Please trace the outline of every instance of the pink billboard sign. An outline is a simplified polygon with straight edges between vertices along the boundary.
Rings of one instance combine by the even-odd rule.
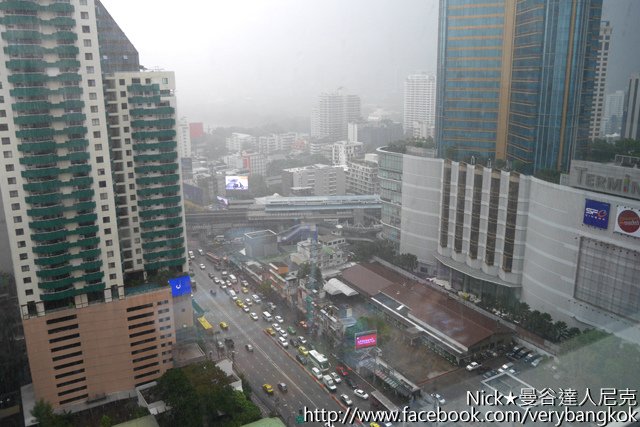
[[[372,334],[361,335],[356,337],[356,341],[355,346],[356,350],[363,349],[361,348],[375,347],[377,344],[377,334],[375,333],[370,333]]]

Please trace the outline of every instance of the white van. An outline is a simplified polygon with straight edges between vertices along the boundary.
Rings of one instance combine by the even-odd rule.
[[[316,377],[315,378],[319,380],[322,379],[322,374],[320,370],[316,367],[312,367],[311,370],[312,374]]]
[[[263,311],[263,319],[267,321],[267,322],[271,322],[272,321],[272,317],[270,313],[265,311],[264,313]]]
[[[237,283],[237,279],[235,275],[231,274],[228,277],[232,284],[236,284]]]
[[[195,259],[195,257],[194,252],[190,250],[189,252],[188,250],[188,255],[190,259]]]

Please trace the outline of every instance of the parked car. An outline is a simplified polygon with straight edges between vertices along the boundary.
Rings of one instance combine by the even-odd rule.
[[[486,379],[490,378],[498,374],[499,374],[499,372],[495,370],[490,370],[483,374],[483,378]]]
[[[336,367],[336,371],[341,375],[344,376],[348,376],[348,371],[345,367],[341,365],[337,365]]]
[[[206,268],[205,264],[200,264],[199,266],[201,270],[207,269]]]
[[[322,374],[320,370],[318,368],[314,367],[312,367],[311,371],[313,375],[314,375],[316,379],[320,379],[322,378]]]
[[[252,352],[253,352],[254,348],[251,344],[246,344],[245,347],[247,351]]]
[[[288,389],[286,383],[280,382],[282,383],[278,383],[278,385],[277,385],[279,390],[284,393],[288,391]]]
[[[277,315],[273,318],[279,323],[283,323],[284,321],[284,320],[281,316]]]
[[[251,314],[250,312],[250,317],[255,321],[259,320],[259,319],[258,315],[254,312],[252,312]]]
[[[302,364],[305,365],[307,364],[307,358],[299,354],[296,354],[296,360]]]
[[[446,400],[442,396],[437,393],[432,393],[431,395],[440,405],[444,405],[446,402]]]
[[[352,389],[354,389],[358,388],[358,386],[349,376],[345,377],[345,381],[348,386]]]
[[[298,338],[298,343],[299,341],[300,345],[306,345],[307,341],[304,337],[300,336]]]
[[[331,372],[330,374],[336,384],[340,383],[342,382],[342,378],[335,372]]]
[[[476,362],[473,362],[466,366],[466,370],[470,372],[480,368],[482,365]]]
[[[278,337],[278,341],[279,341],[283,348],[288,348],[288,344],[287,340],[283,337]]]

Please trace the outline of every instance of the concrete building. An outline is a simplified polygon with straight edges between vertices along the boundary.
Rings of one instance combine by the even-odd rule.
[[[600,26],[599,43],[597,55],[596,72],[593,93],[593,105],[591,113],[591,118],[589,126],[589,137],[591,140],[605,136],[603,124],[605,109],[605,89],[610,47],[612,32],[612,28],[609,21],[602,21]]]
[[[434,137],[435,129],[436,82],[436,78],[434,74],[421,73],[410,75],[406,78],[404,84],[404,107],[403,126],[405,135],[409,137],[423,138]]]
[[[404,139],[404,134],[402,124],[387,119],[383,120],[371,120],[364,122],[350,122],[348,125],[348,142],[361,142],[367,147],[376,148],[388,145],[393,142]]]
[[[617,133],[620,134],[622,123],[624,113],[625,91],[619,90],[606,96],[605,102],[605,106],[603,123],[604,135],[609,135]]]
[[[360,157],[363,153],[363,142],[358,142],[340,141],[335,143],[331,144],[331,160],[333,165],[346,166],[349,161],[356,158]]]
[[[359,120],[361,113],[361,106],[360,97],[356,95],[348,94],[339,91],[332,93],[323,93],[319,95],[315,107],[313,108],[311,120],[311,137],[326,139],[329,143],[347,139],[347,123]]]
[[[0,132],[4,155],[0,160],[3,173],[2,199],[7,231],[6,247],[10,248],[35,394],[56,407],[70,408],[97,399],[109,399],[115,393],[132,390],[138,385],[155,380],[173,365],[171,356],[176,326],[191,323],[190,302],[183,297],[175,299],[166,283],[153,283],[161,269],[174,276],[186,271],[185,229],[176,138],[174,83],[173,72],[141,73],[136,59],[119,57],[114,53],[136,51],[100,3],[88,0],[46,3],[6,3],[0,12],[1,42],[7,61],[0,63],[0,96],[4,101]],[[28,25],[22,16],[38,24],[27,32],[14,26]],[[132,286],[132,278],[151,282],[146,286]],[[179,310],[173,305],[185,303]]]
[[[334,246],[327,246],[320,242],[316,242],[310,239],[306,239],[297,243],[297,251],[291,254],[290,257],[291,261],[297,265],[308,263],[314,258],[317,267],[321,269],[327,269],[339,266],[346,262],[346,257],[344,252],[338,245]]]
[[[293,189],[308,188],[309,195],[320,196],[329,196],[344,195],[346,191],[346,178],[344,168],[340,166],[332,166],[319,164],[287,169],[283,170],[282,177],[282,191],[285,196],[293,194]]]
[[[191,141],[189,124],[186,117],[182,117],[178,123],[177,129],[178,135],[178,140],[177,138],[178,146],[178,153],[180,158],[191,158]]]
[[[488,5],[484,0],[440,0],[437,83],[436,140],[439,156],[459,160],[468,159],[472,156],[523,162],[527,174],[544,169],[567,171],[574,153],[584,150],[588,141],[600,26],[602,0],[589,0],[569,2],[551,0],[511,1]]]
[[[640,286],[634,278],[640,276],[640,230],[640,170],[635,167],[640,159],[620,158],[614,165],[577,161],[572,163],[568,186],[553,184],[533,177],[468,164],[380,151],[380,166],[383,233],[396,244],[400,252],[416,254],[422,272],[436,276],[454,291],[462,291],[481,299],[497,298],[506,301],[524,301],[534,309],[549,313],[555,320],[562,320],[571,326],[603,328],[633,341],[640,342]],[[399,204],[402,209],[391,210]]]
[[[260,153],[252,151],[242,151],[241,157],[242,163],[242,168],[248,170],[249,175],[255,175],[266,176],[267,160],[266,156]]]
[[[254,136],[246,134],[233,132],[230,137],[226,138],[226,146],[227,150],[231,153],[236,153],[246,149],[251,149],[255,148],[257,139]]]
[[[630,77],[625,99],[621,137],[631,139],[640,140],[640,73],[635,73]]]
[[[289,152],[295,143],[298,135],[294,132],[288,132],[290,133],[277,134],[273,134],[266,136],[260,136],[257,140],[257,151],[262,154],[266,155],[282,151]]]
[[[260,258],[273,256],[278,254],[277,239],[277,234],[270,230],[262,230],[244,234],[244,240],[246,256],[250,258]]]
[[[353,159],[347,163],[346,178],[346,191],[351,194],[359,194],[363,195],[368,194],[379,194],[378,163],[373,161]]]

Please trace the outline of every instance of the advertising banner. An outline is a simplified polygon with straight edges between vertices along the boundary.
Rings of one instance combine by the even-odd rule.
[[[374,333],[368,333],[361,335],[355,336],[355,349],[358,350],[365,348],[371,347],[375,347],[377,344],[377,333],[373,332]]]
[[[624,206],[617,206],[617,211],[614,231],[618,233],[640,238],[640,209],[632,208]]]
[[[186,294],[191,294],[191,287],[190,276],[183,276],[173,279],[168,280],[171,286],[172,292],[173,297],[177,297]]]
[[[610,204],[589,199],[585,199],[585,204],[583,222],[584,224],[607,230],[608,227],[610,211]]]

